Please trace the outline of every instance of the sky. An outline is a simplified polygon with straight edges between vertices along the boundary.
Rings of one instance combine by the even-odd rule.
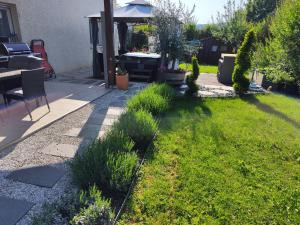
[[[223,11],[223,7],[227,0],[181,0],[182,3],[191,8],[192,8],[195,3],[196,9],[194,15],[196,19],[198,24],[206,24],[210,22],[211,22],[211,18],[216,15],[218,11]],[[117,0],[118,4],[122,6],[126,3],[132,1],[130,0]],[[178,0],[177,0],[173,0],[171,1],[178,2]]]

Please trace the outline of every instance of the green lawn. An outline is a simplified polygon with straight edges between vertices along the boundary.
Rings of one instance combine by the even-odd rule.
[[[279,95],[268,95],[264,96],[248,97],[244,99],[216,99],[207,100],[180,98],[176,100],[172,110],[161,119],[160,133],[155,144],[155,152],[153,156],[148,156],[127,208],[119,224],[167,224],[275,224],[300,224],[300,101]]]
[[[200,73],[206,73],[217,74],[218,70],[218,66],[214,65],[201,64],[199,65],[200,71]],[[179,65],[179,68],[186,71],[192,71],[192,65],[188,63],[183,63]]]

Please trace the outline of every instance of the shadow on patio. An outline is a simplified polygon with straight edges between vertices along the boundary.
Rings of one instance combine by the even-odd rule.
[[[33,121],[30,120],[23,102],[17,102],[9,107],[0,111],[1,120],[0,121],[0,149],[2,149],[6,146],[33,133],[57,120],[74,111],[84,106],[90,102],[108,93],[110,90],[105,88],[104,83],[97,80],[89,80],[90,84],[82,83],[73,83],[63,82],[59,80],[54,80],[45,82],[46,91],[50,105],[51,111],[49,113],[44,101],[42,102],[40,107],[36,108],[36,101],[31,102],[30,106],[32,111]]]

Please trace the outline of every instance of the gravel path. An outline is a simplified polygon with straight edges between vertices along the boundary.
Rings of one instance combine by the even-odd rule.
[[[14,199],[25,200],[35,204],[30,210],[16,225],[26,225],[31,224],[31,216],[41,210],[42,206],[45,202],[53,202],[65,194],[70,190],[74,188],[71,183],[70,172],[66,162],[71,159],[41,153],[40,151],[53,143],[58,144],[68,144],[77,146],[78,151],[82,151],[95,138],[101,134],[117,119],[118,113],[124,107],[126,100],[142,88],[145,87],[145,84],[131,84],[129,91],[125,92],[114,89],[104,96],[89,104],[83,108],[69,115],[46,128],[31,136],[19,143],[6,149],[0,153],[0,196],[3,196]],[[26,168],[46,165],[57,168],[65,171],[65,175],[55,184],[53,188],[46,188],[14,181],[6,178],[13,171]],[[78,136],[74,135],[68,136],[64,134],[75,128],[81,128],[81,132]]]

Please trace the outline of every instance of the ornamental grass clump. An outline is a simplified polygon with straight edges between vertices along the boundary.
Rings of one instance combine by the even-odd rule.
[[[119,132],[114,131],[114,136],[111,132],[102,140],[95,140],[82,155],[77,155],[71,163],[71,170],[72,168],[74,182],[84,189],[85,189],[95,184],[98,186],[110,191],[126,192],[134,175],[135,170],[138,163],[138,157],[136,153],[132,151],[133,147],[133,142],[126,136]]]
[[[119,130],[123,132],[123,133],[127,135],[135,142],[136,146],[140,148],[139,150],[144,150],[152,140],[154,136],[158,129],[158,127],[157,123],[154,119],[151,114],[145,111],[141,110],[137,111],[129,111],[121,115],[119,122],[114,125],[113,129]]]
[[[147,87],[144,91],[148,93],[151,92],[157,94],[161,96],[169,101],[173,101],[176,96],[175,90],[169,85],[164,83],[162,84],[152,84]]]
[[[154,116],[164,113],[168,110],[173,99],[175,98],[176,94],[173,88],[166,84],[152,84],[146,88],[139,93],[128,101],[127,106],[130,111],[134,111],[143,110],[149,112]]]
[[[111,207],[111,202],[103,198],[100,190],[96,186],[92,186],[86,191],[73,191],[65,195],[57,201],[52,203],[44,203],[42,210],[39,214],[35,214],[32,218],[32,225],[54,225],[52,224],[61,225],[69,224],[74,225],[95,225],[100,224],[107,225],[111,225],[115,216],[113,211]]]
[[[111,208],[111,202],[102,198],[102,192],[97,189],[98,188],[94,186],[90,188],[88,192],[81,192],[80,197],[80,201],[83,206],[80,210],[78,214],[74,216],[72,220],[70,222],[71,225],[111,225],[113,224],[114,214]]]
[[[161,95],[154,93],[155,92],[145,90],[133,97],[128,101],[127,106],[130,111],[134,111],[143,110],[148,112],[155,116],[165,112],[168,110],[169,106],[169,102],[165,97],[164,99]]]
[[[251,65],[251,58],[254,48],[256,37],[254,30],[252,29],[246,34],[243,42],[241,46],[238,51],[237,58],[236,58],[234,71],[232,77],[233,82],[233,86],[237,94],[243,94],[247,92],[250,84],[249,78],[246,77],[246,72],[250,69]]]

